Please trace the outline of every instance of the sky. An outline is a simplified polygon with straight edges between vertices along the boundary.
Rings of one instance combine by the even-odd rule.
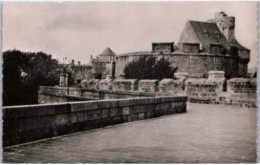
[[[84,64],[89,63],[91,53],[94,57],[100,54],[108,46],[117,54],[139,51],[150,51],[152,42],[173,42],[177,43],[187,20],[192,20],[205,21],[214,17],[216,11],[225,11],[228,15],[236,17],[236,21],[235,34],[238,41],[244,46],[251,50],[251,59],[249,63],[250,68],[255,67],[257,62],[257,2],[196,2],[191,2],[60,2],[5,2],[3,9],[3,50],[16,49],[23,51],[31,51],[36,52],[41,51],[45,52],[62,61],[64,57],[67,57],[67,61],[74,59]]]

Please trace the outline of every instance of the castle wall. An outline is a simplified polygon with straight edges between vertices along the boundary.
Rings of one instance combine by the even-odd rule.
[[[215,70],[220,70],[225,71],[226,75],[229,77],[236,77],[237,75],[238,70],[237,59],[236,57],[226,56],[217,56],[201,54],[166,54],[160,55],[156,54],[152,54],[149,56],[162,57],[162,56],[166,59],[170,61],[173,65],[174,66],[178,67],[178,72],[187,72],[189,75],[189,77],[200,78],[206,77],[208,72],[208,71]],[[118,77],[123,74],[123,71],[127,64],[132,61],[137,59],[143,56],[148,56],[146,55],[131,55],[127,56],[120,56],[117,58],[116,67],[116,76]]]

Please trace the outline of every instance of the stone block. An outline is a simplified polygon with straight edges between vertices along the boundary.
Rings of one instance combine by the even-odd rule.
[[[18,118],[22,115],[20,114],[23,113],[23,115],[30,116],[34,116],[34,110],[33,112],[30,108],[30,106],[18,106],[20,107],[16,106],[18,107],[4,107],[3,109],[4,113],[3,115],[3,119]]]
[[[119,124],[124,122],[124,119],[118,116],[117,117],[113,117],[112,120],[113,120],[113,124]]]
[[[98,109],[98,102],[94,101],[89,101],[84,103],[85,107],[85,110],[93,110]]]
[[[146,119],[153,118],[154,116],[154,111],[148,111],[150,112],[146,112]]]
[[[102,118],[108,118],[109,116],[109,109],[103,109],[101,110],[102,114]]]
[[[130,114],[132,115],[128,115],[128,122],[137,121],[138,119],[138,114]]]
[[[123,115],[129,115],[130,111],[129,107],[123,107],[122,109],[123,111]]]
[[[137,90],[138,87],[137,82],[139,82],[135,79],[117,79],[113,81],[113,90],[118,91],[133,91]]]
[[[74,114],[76,116],[77,122],[81,122],[85,121],[84,117],[84,113],[83,112],[79,112]]]
[[[110,106],[110,102],[106,100],[100,100],[102,101],[97,101],[97,105],[98,109],[108,109]]]
[[[119,104],[120,100],[110,100],[110,108],[119,107]]]
[[[156,104],[155,107],[155,111],[160,111],[161,109],[161,104]]]
[[[77,119],[76,113],[72,113],[70,117],[70,122],[73,123],[77,123],[78,122]]]
[[[47,104],[49,105],[34,105],[36,106],[32,105],[30,111],[29,108],[27,112],[30,112],[24,116],[26,116],[30,113],[35,114],[32,116],[41,116],[55,114],[56,109],[54,108],[56,107],[51,104]],[[21,114],[21,118],[23,116],[22,112]]]
[[[208,74],[208,79],[215,79],[218,78],[216,79],[221,78],[225,78],[225,72],[223,71],[209,71]]]
[[[137,113],[145,112],[147,109],[145,107],[147,106],[143,105],[136,105],[138,106],[134,106],[130,108],[130,114]]]
[[[119,107],[121,107],[132,106],[132,102],[131,99],[123,99],[121,100],[120,98],[119,103]]]
[[[70,116],[67,114],[57,114],[59,115],[55,115],[55,121],[56,125],[63,125],[71,123],[70,122]]]
[[[174,74],[175,78],[180,79],[187,79],[188,77],[188,73],[186,72],[177,72]]]
[[[159,80],[154,80],[156,79],[152,80],[148,80],[149,79],[145,80],[140,80],[138,84],[138,91],[143,92],[158,92],[159,90]]]
[[[55,114],[68,113],[70,112],[70,105],[68,104],[53,104],[53,105],[55,108]]]
[[[121,116],[123,114],[122,110],[123,109],[118,107],[116,108],[111,108],[110,111],[110,117],[119,116]]]
[[[142,120],[145,119],[145,114],[143,113],[139,113],[138,116],[138,120]]]
[[[102,110],[91,110],[93,111],[88,111],[87,116],[88,114],[88,120],[94,120],[101,119],[102,114],[101,111]]]
[[[71,103],[70,104],[71,108],[71,112],[77,112],[87,110],[85,108],[85,104],[86,103],[82,102],[73,103],[75,102]]]

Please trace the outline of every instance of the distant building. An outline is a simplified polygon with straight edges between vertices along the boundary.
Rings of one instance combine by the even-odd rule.
[[[116,54],[108,47],[100,54],[95,58],[91,57],[93,56],[91,54],[90,62],[91,63],[87,64],[82,65],[79,60],[77,64],[76,65],[74,60],[70,63],[70,67],[73,71],[74,77],[75,79],[74,84],[79,84],[82,80],[92,78],[96,78],[100,79],[102,78],[106,78],[108,75],[113,76],[114,72],[113,69],[115,66],[115,64]]]
[[[78,61],[77,66],[74,61],[73,59],[70,65],[70,66],[73,71],[75,80],[74,78],[74,84],[78,84],[84,79],[88,78],[92,78],[92,66],[89,64],[83,65],[79,62],[81,61]]]
[[[127,53],[118,55],[116,59],[116,77],[119,77],[124,74],[123,71],[126,65],[130,62],[143,56],[148,56],[163,57],[171,62],[173,66],[178,67],[178,72],[184,72],[188,73],[189,77],[196,77],[194,78],[207,77],[208,71],[215,70],[220,70],[225,72],[227,78],[228,77],[247,76],[248,64],[250,57],[250,50],[239,44],[235,37],[235,17],[231,17],[223,12],[217,12],[214,19],[209,20],[206,22],[193,21],[189,20],[186,24],[178,42],[175,46],[174,42],[156,43],[152,43],[152,51],[147,51]]]
[[[91,63],[93,70],[93,71],[97,78],[106,78],[106,75],[113,75],[113,65],[115,65],[116,55],[108,46],[102,53],[98,55],[98,57],[94,59],[92,57],[91,59]]]

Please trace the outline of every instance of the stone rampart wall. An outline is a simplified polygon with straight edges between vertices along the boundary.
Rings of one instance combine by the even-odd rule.
[[[183,93],[183,94],[185,93],[184,88],[185,90],[185,83],[183,83],[187,80],[184,79],[180,80],[168,79],[164,79],[159,82],[159,92],[161,93],[178,94]]]
[[[257,85],[256,80],[255,78],[250,79],[246,78],[234,78],[227,81],[224,79],[187,79],[185,87],[187,92],[187,96],[190,102],[206,103],[215,104],[221,104],[238,106],[243,107],[257,107],[257,98],[256,89]]]
[[[211,103],[216,104],[220,103],[219,98],[220,97],[218,97],[220,93],[224,92],[225,81],[227,81],[223,78],[219,78],[221,79],[188,79],[185,84],[186,89],[188,97],[189,97],[189,101],[193,102],[206,103]]]
[[[147,92],[129,91],[119,91],[107,90],[89,89],[70,87],[59,87],[59,88],[47,86],[41,86],[40,88],[39,86],[38,97],[38,103],[40,104],[53,103],[59,103],[71,101],[86,101],[90,100],[109,99],[117,99],[126,98],[145,97],[166,96],[167,96],[171,95],[166,93],[151,92]],[[62,92],[58,92],[58,90],[64,91]]]
[[[113,83],[112,79],[103,79],[99,81],[99,89],[102,90],[112,90],[113,88]]]
[[[73,102],[58,104],[49,104],[39,105],[21,106],[3,107],[3,146],[9,146],[24,143],[71,133],[90,129],[103,127],[111,125],[156,117],[169,114],[186,112],[186,105],[187,97],[176,97],[170,96],[168,97],[158,97],[136,98],[109,100]]]
[[[257,99],[256,101],[257,95],[256,91],[257,86],[257,82],[256,79],[246,79],[241,78],[239,79],[232,79],[227,81],[227,89],[228,97],[225,98],[225,104],[230,104],[239,106],[252,107],[256,107],[257,105]]]
[[[140,80],[138,83],[138,90],[141,92],[159,92],[159,80]]]
[[[117,79],[113,81],[113,90],[118,91],[136,91],[138,88],[138,80],[136,79]]]
[[[178,67],[178,71],[180,72],[184,72],[188,73],[190,77],[197,78],[202,78],[208,75],[208,71],[214,70],[225,71],[226,74],[231,77],[236,77],[238,74],[238,58],[236,57],[228,56],[212,55],[196,53],[171,54],[167,53],[160,55],[162,54],[152,53],[148,53],[144,54],[140,53],[140,54],[119,55],[117,58],[116,65],[116,77],[118,77],[123,74],[124,74],[123,71],[126,66],[131,62],[145,56],[151,56],[155,57],[162,58],[162,57],[169,61],[172,65]],[[243,67],[246,68],[248,67]]]
[[[123,79],[111,81],[112,85],[112,90],[98,90],[100,87],[96,89],[78,88],[72,88],[50,87],[43,89],[43,87],[39,88],[39,103],[48,103],[48,99],[51,102],[59,102],[64,101],[55,97],[54,98],[41,96],[43,95],[60,96],[64,95],[81,97],[86,100],[95,99],[115,99],[122,98],[145,97],[161,96],[170,95],[187,96],[190,102],[217,104],[225,104],[230,105],[252,107],[256,107],[256,79],[236,78],[231,79],[227,81],[225,78],[217,78],[221,76],[217,71],[215,75],[210,75],[208,79],[201,78],[199,79],[163,79],[158,84],[158,80],[131,80]]]

